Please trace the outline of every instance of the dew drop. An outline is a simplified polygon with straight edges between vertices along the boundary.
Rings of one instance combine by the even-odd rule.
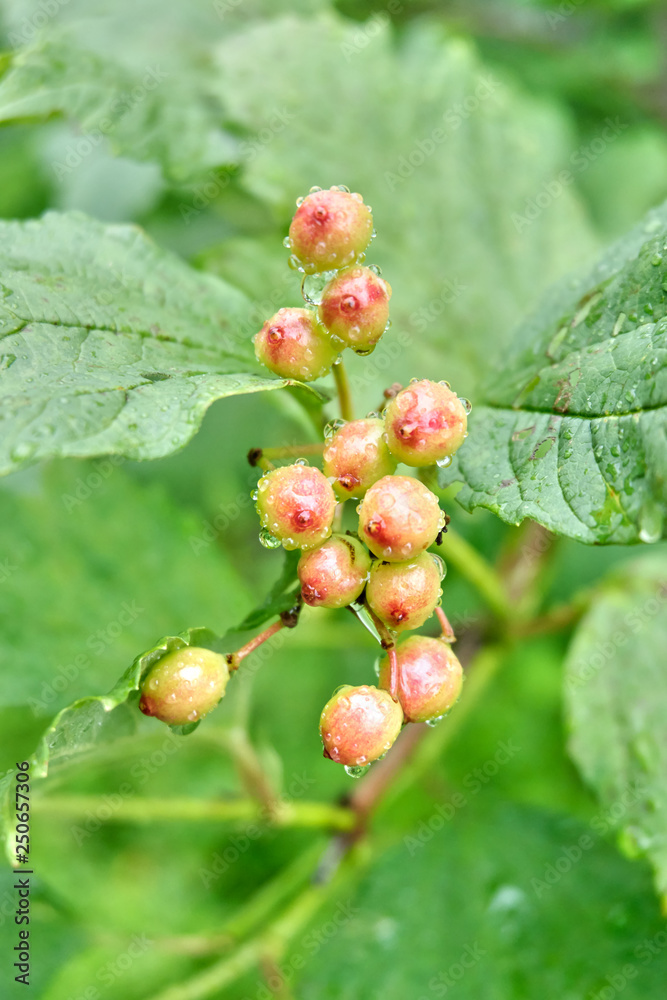
[[[445,468],[449,467],[452,463],[452,456],[446,456],[441,459],[437,460],[436,465],[440,468]]]
[[[319,192],[323,190],[321,187],[317,186],[311,186],[309,190],[309,194],[311,194]]]
[[[442,714],[426,721],[426,725],[432,728],[436,727],[442,722],[445,717],[447,713]]]
[[[365,765],[361,765],[355,766],[349,765],[345,765],[344,770],[348,776],[356,779],[360,778],[365,774],[366,774],[371,765],[367,764]]]
[[[448,389],[451,389],[451,386],[449,382],[444,380],[442,380],[438,383]]]
[[[346,422],[340,418],[336,418],[328,423],[327,424],[324,429],[324,436],[327,440],[331,438],[340,428],[344,426]]]
[[[458,397],[458,400],[461,404],[466,414],[469,415],[472,409],[472,405],[470,401],[464,397]]]
[[[266,549],[276,549],[281,545],[280,539],[276,538],[267,528],[262,528],[259,534],[259,541]]]
[[[288,266],[293,270],[304,270],[300,260],[296,255],[292,254],[288,259]]]
[[[291,240],[289,236],[287,236],[283,239],[282,243],[284,247],[290,249],[291,247]]]
[[[370,264],[372,265],[368,265],[368,269],[378,276],[381,276],[382,272],[380,266],[375,264]]]
[[[255,501],[257,500],[259,495],[259,491],[256,489],[251,492],[251,499]]]

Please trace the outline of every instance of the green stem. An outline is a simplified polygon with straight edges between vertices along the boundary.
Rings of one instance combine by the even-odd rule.
[[[346,370],[342,361],[333,365],[333,373],[339,400],[339,404],[341,416],[345,421],[350,421],[354,419],[354,414],[349,381]]]
[[[260,934],[246,942],[232,955],[214,964],[189,980],[171,987],[156,996],[151,1000],[199,1000],[214,995],[252,969],[259,966],[267,956],[278,963],[296,935],[305,928],[318,910],[324,905],[349,877],[351,871],[357,868],[367,860],[367,853],[358,847],[349,852],[336,874],[327,884],[308,885],[287,908]]]
[[[113,807],[112,815],[106,816],[110,809],[108,801],[104,796],[81,795],[35,796],[33,809],[38,814],[84,820],[88,815],[99,816],[106,821],[148,823],[159,821],[245,822],[268,820],[267,811],[258,803],[250,799],[213,800],[177,797],[124,799]],[[324,802],[279,802],[270,821],[276,826],[288,828],[310,828],[347,831],[354,829],[356,819],[352,810]]]
[[[512,609],[506,593],[506,588],[501,578],[492,566],[466,539],[450,528],[446,533],[439,548],[439,552],[447,562],[455,566],[458,570],[478,592],[495,616],[504,622],[512,617]]]

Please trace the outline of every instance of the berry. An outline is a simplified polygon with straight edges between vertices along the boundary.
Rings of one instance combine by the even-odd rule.
[[[430,465],[453,455],[461,445],[466,436],[467,422],[467,411],[465,405],[445,383],[426,380],[414,380],[410,385],[401,391],[388,403],[385,412],[386,439],[390,450],[398,461],[413,467]]]
[[[224,695],[229,676],[229,670],[224,656],[205,648],[187,646],[167,654],[151,667],[142,683],[139,707],[143,713],[173,725],[184,725],[198,720],[210,712]]]
[[[316,468],[297,463],[275,469],[262,476],[258,483],[256,507],[263,527],[275,538],[281,541],[286,549],[311,548],[320,545],[331,533],[336,500],[332,487],[325,476]]]
[[[341,268],[354,262],[368,246],[373,232],[373,223],[371,211],[363,202],[361,195],[334,187],[327,190],[313,191],[300,202],[289,229],[289,243],[294,255],[304,271],[312,273]]]
[[[354,266],[342,271],[327,284],[324,290],[318,312],[320,320],[332,335],[359,354],[367,354],[371,352],[386,329],[389,317],[389,299],[391,295],[391,286],[368,267]]]
[[[442,640],[421,636],[412,636],[397,648],[398,696],[406,721],[415,723],[432,721],[447,713],[458,699],[462,688],[463,676],[461,664],[449,645]],[[381,662],[379,684],[382,689],[388,690],[390,681],[390,665],[388,657]]]
[[[373,686],[354,687],[347,685],[337,691],[322,710],[320,721],[320,731],[324,747],[324,756],[336,762],[352,767],[363,766],[383,756],[392,745],[400,732],[403,721],[403,713],[399,704],[393,700],[390,694]]]
[[[418,628],[431,616],[440,599],[442,592],[441,586],[442,570],[440,561],[429,553],[424,552],[413,559],[404,563],[375,562],[372,567],[366,591],[366,599],[371,609],[388,628],[396,632]]]
[[[417,479],[405,476],[385,476],[369,488],[359,507],[359,536],[377,557],[386,561],[404,561],[417,555],[432,544],[445,523],[445,514],[439,509],[437,497]]]
[[[334,479],[333,486],[335,492],[342,501],[349,498],[362,498],[370,486],[383,477],[395,472],[396,464],[384,440],[384,424],[380,418],[367,418],[348,422],[338,429],[326,443],[323,454],[323,471],[328,478]]]
[[[267,321],[254,338],[256,358],[271,371],[284,378],[293,378],[305,381],[311,381],[326,374],[330,370],[338,351],[328,336],[326,331],[318,322],[314,312],[306,309],[284,307]]]
[[[297,573],[302,586],[301,592],[304,601],[311,606],[321,606],[331,608],[341,608],[347,606],[358,598],[366,585],[371,563],[370,557],[366,549],[355,537],[335,533],[322,545],[303,554],[298,562]]]

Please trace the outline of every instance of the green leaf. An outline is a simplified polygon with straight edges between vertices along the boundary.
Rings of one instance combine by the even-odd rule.
[[[14,55],[10,69],[0,82],[0,122],[48,118],[60,114],[79,123],[83,135],[73,137],[67,154],[51,163],[55,176],[60,178],[71,172],[93,149],[108,141],[113,152],[139,160],[158,161],[169,178],[181,180],[219,164],[235,162],[238,154],[237,143],[219,127],[223,109],[205,92],[204,81],[193,72],[174,75],[173,71],[155,58],[132,69],[112,57],[81,49],[70,41],[53,38],[36,43]]]
[[[610,982],[623,983],[623,998],[638,1000],[659,993],[667,971],[667,952],[662,948],[653,956],[645,941],[662,941],[663,928],[646,873],[635,868],[601,840],[587,824],[525,808],[480,809],[477,804],[463,806],[449,823],[444,803],[405,837],[404,844],[381,857],[355,894],[341,897],[335,910],[302,939],[301,946],[283,968],[299,969],[298,957],[308,963],[296,990],[301,1000],[399,1000],[454,996],[463,1000],[524,1000],[612,996]]]
[[[135,226],[105,226],[81,215],[50,213],[37,222],[0,222],[0,472],[6,473],[38,459],[58,455],[82,457],[99,454],[118,454],[137,459],[156,458],[173,452],[193,437],[210,403],[225,396],[300,384],[250,373],[256,365],[250,347],[249,303],[241,293],[219,279],[193,271],[177,258],[159,249]]]
[[[525,96],[505,77],[483,66],[468,41],[448,36],[442,26],[422,20],[396,35],[387,17],[379,15],[362,25],[333,15],[305,20],[291,17],[249,27],[222,41],[217,51],[221,98],[231,118],[249,133],[241,160],[240,184],[272,208],[277,223],[276,256],[288,256],[280,246],[297,198],[314,185],[345,184],[362,193],[372,207],[378,235],[369,248],[367,261],[379,264],[392,287],[392,326],[371,358],[349,358],[353,390],[360,409],[377,407],[384,386],[419,375],[448,379],[461,394],[473,398],[478,379],[506,349],[511,330],[550,282],[593,254],[596,245],[572,185],[564,188],[552,206],[526,225],[514,221],[566,165],[573,139],[564,113],[548,102]],[[233,274],[235,266],[222,246],[222,273]],[[266,299],[280,284],[259,290],[257,299]]]
[[[440,486],[461,480],[465,485],[456,497],[467,510],[484,506],[512,524],[529,516],[553,531],[589,543],[653,542],[663,536],[667,503],[667,206],[660,207],[639,227],[610,249],[589,273],[560,284],[519,331],[515,353],[505,368],[495,374],[484,405],[472,409],[467,440],[451,467],[439,471]]]
[[[667,567],[664,559],[656,557],[640,559],[612,577],[579,626],[568,653],[565,680],[565,696],[570,729],[569,750],[586,780],[595,791],[605,809],[622,827],[621,843],[631,855],[646,855],[654,868],[657,888],[667,906],[667,842],[664,835],[667,824],[667,677],[664,667],[667,644]]]

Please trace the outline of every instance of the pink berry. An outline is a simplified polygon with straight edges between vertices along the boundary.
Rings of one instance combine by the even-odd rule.
[[[447,713],[459,698],[463,681],[463,673],[461,664],[449,645],[442,640],[423,636],[412,636],[397,648],[398,687],[397,693],[407,722],[415,723],[431,721]],[[388,691],[390,682],[390,660],[385,656],[380,665],[380,687]]]
[[[413,467],[430,465],[454,454],[465,440],[467,428],[467,410],[464,404],[446,384],[427,380],[413,382],[399,393],[388,403],[385,412],[386,439],[390,450],[398,461]]]
[[[336,501],[331,485],[319,469],[297,463],[293,465],[277,468],[263,475],[258,483],[256,505],[264,529],[281,542],[286,549],[311,548],[321,544],[331,533]]]
[[[373,224],[371,211],[363,202],[361,195],[355,194],[334,187],[328,190],[314,191],[304,198],[297,209],[290,226],[289,239],[292,251],[304,271],[312,273],[341,268],[354,262],[365,250],[372,238]]]
[[[343,270],[326,285],[318,311],[320,320],[332,336],[338,338],[348,347],[361,354],[369,354],[381,337],[387,325],[389,317],[389,299],[391,295],[391,286],[368,267],[354,266]]]
[[[323,471],[328,478],[333,479],[333,489],[341,500],[363,497],[369,487],[382,477],[394,473],[397,463],[390,453],[384,439],[384,424],[380,418],[366,418],[348,422],[338,429],[326,443],[323,454]]]
[[[266,322],[254,339],[256,358],[271,371],[279,376],[308,382],[325,375],[330,369],[339,352],[330,339],[325,328],[319,325],[315,313],[307,309],[286,307],[281,309]]]
[[[439,507],[437,498],[427,487],[413,477],[388,475],[376,482],[367,492],[359,507],[359,536],[377,557],[383,560],[401,562],[416,556],[432,544],[445,523],[445,516]]]
[[[336,762],[353,767],[365,765],[383,756],[392,745],[400,732],[403,721],[403,713],[399,704],[393,700],[389,693],[371,686],[354,687],[347,685],[337,691],[322,710],[320,721],[320,731],[324,747],[324,756]]]
[[[366,592],[366,599],[371,609],[388,628],[396,632],[418,628],[431,616],[440,599],[442,592],[441,586],[442,570],[440,561],[429,553],[423,552],[414,559],[401,563],[375,562],[372,566]]]
[[[341,534],[334,534],[318,548],[309,550],[302,555],[298,564],[297,573],[302,586],[301,592],[304,601],[311,606],[321,606],[331,608],[342,608],[357,600],[366,585],[371,563],[370,557],[366,549],[356,538]]]
[[[225,657],[208,649],[195,647],[184,647],[167,654],[152,666],[141,684],[140,710],[145,714],[172,725],[184,725],[198,720],[210,712],[224,695],[229,676],[229,672]]]

